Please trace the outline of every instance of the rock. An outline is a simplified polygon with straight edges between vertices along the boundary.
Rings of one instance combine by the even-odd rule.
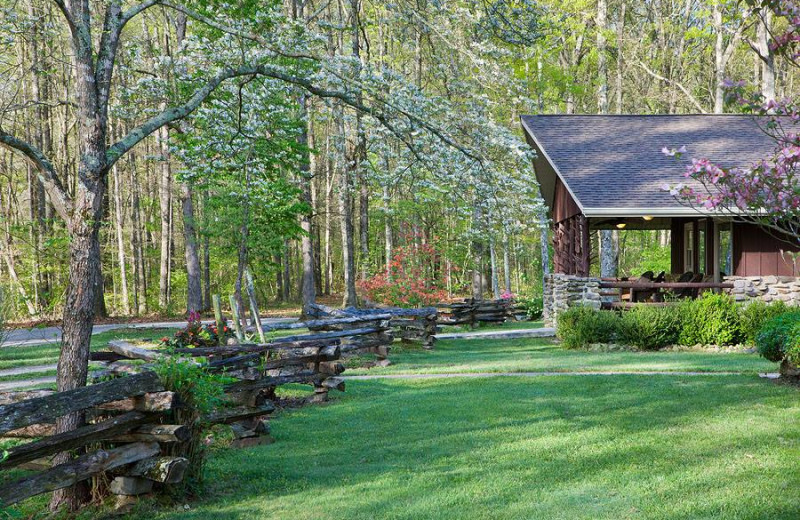
[[[153,481],[142,478],[122,476],[114,478],[109,487],[109,490],[116,495],[125,495],[130,496],[148,493],[153,489]]]

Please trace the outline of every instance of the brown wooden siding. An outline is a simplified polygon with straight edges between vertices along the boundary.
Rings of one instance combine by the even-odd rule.
[[[792,264],[791,259],[781,253],[781,251],[798,251],[798,245],[784,241],[774,237],[756,225],[735,223],[732,228],[734,275],[739,276],[766,276],[770,275],[785,276],[799,276],[797,268]]]
[[[557,178],[556,180],[553,203],[553,222],[557,224],[581,213],[580,209],[561,180]]]
[[[670,232],[671,242],[671,270],[672,274],[682,274],[684,271],[684,225],[689,219],[673,218],[671,222],[671,228]]]

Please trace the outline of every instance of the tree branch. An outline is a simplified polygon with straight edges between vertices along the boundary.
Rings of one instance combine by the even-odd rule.
[[[56,211],[62,219],[68,222],[70,218],[72,209],[72,201],[68,193],[62,185],[53,165],[49,160],[39,149],[25,141],[19,139],[0,128],[0,145],[12,151],[19,152],[35,167],[38,177],[44,186]]]
[[[651,76],[657,79],[673,85],[682,91],[686,95],[689,100],[702,114],[706,114],[707,112],[695,97],[680,83],[660,75],[650,69],[641,61],[637,61],[636,64]]]

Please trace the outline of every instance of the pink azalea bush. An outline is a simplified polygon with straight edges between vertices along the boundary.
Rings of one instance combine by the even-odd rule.
[[[724,168],[708,158],[693,158],[683,175],[688,181],[672,186],[665,184],[662,188],[689,205],[705,210],[733,216],[743,220],[747,220],[800,241],[800,105],[796,99],[765,100],[758,94],[748,93],[745,82],[726,82],[727,92],[744,110],[763,117],[763,128],[775,141],[775,149],[770,155],[745,168]],[[800,3],[796,0],[764,2],[776,15],[785,17],[790,24],[783,33],[775,36],[770,44],[774,52],[787,58],[795,65],[800,57]],[[662,149],[666,155],[679,158],[688,151],[683,145],[680,149]]]

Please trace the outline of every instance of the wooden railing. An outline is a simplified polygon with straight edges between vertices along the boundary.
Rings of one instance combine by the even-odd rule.
[[[696,298],[700,290],[714,290],[733,289],[733,283],[727,282],[663,282],[641,281],[626,281],[603,278],[600,283],[601,294],[603,298],[602,307],[607,308],[629,308],[638,304],[659,305],[671,305],[681,298]],[[637,295],[641,296],[644,292],[648,297],[641,301],[637,301]],[[629,297],[627,301],[623,301],[623,294],[627,289]],[[615,301],[608,301],[610,296]],[[677,299],[669,299],[669,295]],[[661,297],[667,297],[666,301]]]

